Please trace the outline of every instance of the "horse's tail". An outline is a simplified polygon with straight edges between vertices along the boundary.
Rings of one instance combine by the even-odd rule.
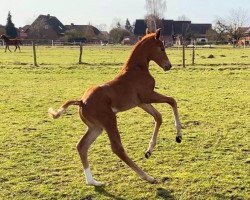
[[[80,106],[84,103],[81,101],[77,101],[71,100],[73,101],[68,101],[61,106],[58,110],[54,110],[53,108],[49,108],[48,112],[50,116],[52,116],[53,119],[56,119],[60,117],[62,113],[64,113],[67,108],[72,105],[76,105]]]

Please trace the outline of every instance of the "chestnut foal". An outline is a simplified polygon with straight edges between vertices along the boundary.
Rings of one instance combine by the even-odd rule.
[[[176,101],[171,97],[162,95],[154,91],[155,81],[149,71],[149,61],[153,60],[155,62],[166,71],[171,69],[171,64],[166,54],[163,43],[159,40],[160,34],[160,28],[154,33],[147,33],[135,46],[128,60],[118,75],[111,81],[101,85],[88,89],[84,94],[80,101],[69,101],[64,104],[57,110],[49,109],[49,114],[55,119],[59,117],[69,106],[74,105],[79,106],[80,119],[88,126],[87,130],[85,134],[79,142],[77,148],[83,165],[86,178],[86,183],[90,185],[99,186],[103,184],[93,179],[90,169],[87,157],[87,153],[90,146],[101,133],[102,133],[103,129],[107,132],[111,145],[112,151],[139,175],[143,179],[151,183],[155,183],[155,179],[147,174],[130,159],[123,148],[117,125],[116,113],[130,109],[137,106],[141,108],[155,118],[155,126],[152,137],[150,141],[149,146],[145,154],[146,158],[149,158],[156,144],[157,135],[162,122],[162,116],[150,103],[166,103],[172,106],[177,132],[176,140],[179,144],[182,138],[181,125],[178,114],[177,105]]]

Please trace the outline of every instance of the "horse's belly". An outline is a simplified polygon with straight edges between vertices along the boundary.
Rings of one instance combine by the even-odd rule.
[[[135,107],[139,105],[140,103],[140,101],[136,94],[135,96],[130,94],[124,96],[120,96],[116,99],[111,99],[112,103],[111,104],[111,108],[115,113],[125,111]]]

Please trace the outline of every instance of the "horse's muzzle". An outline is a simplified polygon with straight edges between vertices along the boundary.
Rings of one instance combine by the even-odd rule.
[[[166,65],[163,67],[164,71],[169,71],[172,67],[172,65],[170,64],[168,65]]]

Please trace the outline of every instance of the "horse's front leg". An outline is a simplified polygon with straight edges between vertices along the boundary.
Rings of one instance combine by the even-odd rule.
[[[16,52],[17,48],[17,46],[16,44],[14,52]]]
[[[180,143],[182,139],[181,127],[181,123],[179,117],[178,109],[177,107],[177,103],[175,99],[171,97],[166,96],[158,93],[154,91],[153,92],[147,95],[142,98],[143,102],[148,104],[151,103],[168,103],[172,108],[174,116],[176,129],[177,133],[176,138],[176,142]]]
[[[11,51],[8,44],[7,46],[8,49],[11,53]]]
[[[142,104],[138,106],[141,108],[152,116],[153,116],[155,121],[155,125],[152,137],[151,138],[147,151],[145,153],[145,157],[148,158],[150,157],[154,148],[156,144],[157,137],[159,130],[160,127],[162,123],[162,117],[160,113],[150,104]]]

